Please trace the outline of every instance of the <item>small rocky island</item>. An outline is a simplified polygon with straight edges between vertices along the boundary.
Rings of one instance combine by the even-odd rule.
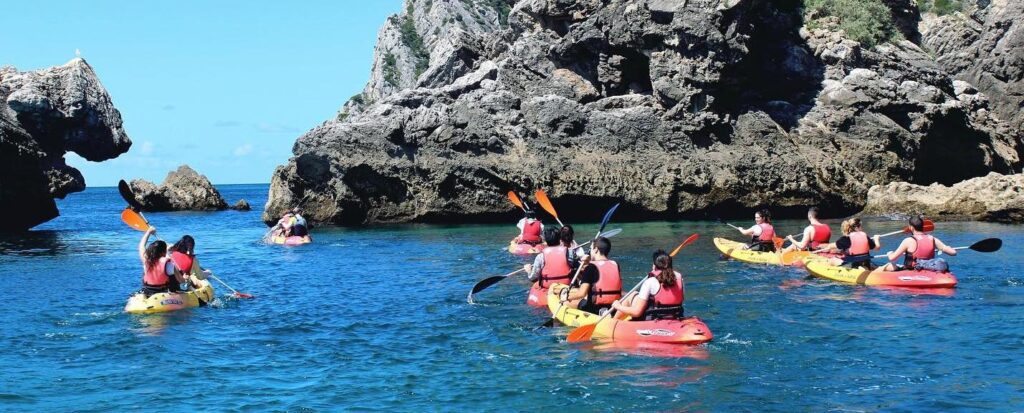
[[[21,72],[10,66],[0,68],[0,211],[6,219],[0,220],[0,232],[15,232],[24,231],[59,216],[54,198],[64,198],[68,193],[83,191],[87,185],[80,171],[66,164],[64,154],[73,152],[90,161],[98,162],[114,158],[128,151],[132,143],[123,129],[121,115],[90,65],[84,59],[76,58],[63,65],[36,71]]]
[[[171,171],[160,185],[141,179],[131,180],[130,185],[137,201],[141,204],[144,211],[215,211],[224,210],[229,207],[217,189],[213,186],[207,177],[198,173],[187,165],[182,165],[177,170]]]

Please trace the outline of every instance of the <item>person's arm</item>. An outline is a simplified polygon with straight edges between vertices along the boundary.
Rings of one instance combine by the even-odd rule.
[[[747,229],[739,228],[738,229],[740,233],[746,236],[755,236],[760,235],[760,230],[761,230],[760,226],[756,225],[753,226]]]
[[[957,251],[953,248],[948,246],[938,239],[933,237],[934,242],[936,247],[943,253],[953,256],[957,255]]]
[[[588,295],[590,290],[591,284],[584,282],[577,288],[571,288],[567,297],[569,301],[586,298]]]
[[[801,241],[797,242],[792,236],[787,236],[787,239],[795,246],[800,249],[804,249],[808,244],[813,237],[813,227],[808,226],[803,232],[803,236]]]
[[[649,278],[644,281],[632,302],[629,301],[630,294],[612,303],[612,308],[631,317],[636,318],[641,317],[646,309],[648,299],[652,294],[653,287],[652,282],[660,286],[655,278]],[[629,302],[629,305],[623,303]]]
[[[882,245],[880,239],[880,235],[876,234],[871,238],[869,238],[869,248],[873,250],[880,250]]]
[[[544,254],[537,254],[534,261],[532,265],[528,264],[524,265],[524,269],[528,272],[528,277],[530,281],[537,281],[543,268],[545,264],[544,258]]]
[[[579,275],[580,286],[575,288],[570,288],[567,294],[567,300],[573,300],[585,298],[589,295],[591,286],[597,282],[599,278],[599,273],[596,267],[592,265],[589,265],[589,256],[585,256],[582,265],[586,266],[581,271]]]
[[[890,262],[895,261],[905,254],[908,249],[908,245],[909,239],[905,239],[898,247],[895,251],[891,251],[885,254]]]
[[[152,234],[153,234],[157,231],[154,227],[149,227],[145,232],[139,242],[138,247],[138,251],[140,259],[144,263],[146,262],[145,251],[147,246],[148,240]]]

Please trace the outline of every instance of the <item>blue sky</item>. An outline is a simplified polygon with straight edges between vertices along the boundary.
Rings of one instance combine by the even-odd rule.
[[[334,115],[344,102],[363,88],[368,78],[377,31],[389,15],[400,10],[402,0],[273,2],[255,1],[192,1],[152,2],[99,0],[91,1],[6,2],[0,13],[0,65],[12,65],[22,71],[63,64],[74,57],[75,48],[93,66],[123,117],[125,128],[134,143],[130,151],[113,160],[95,164],[69,153],[68,162],[82,171],[89,186],[114,186],[118,179],[145,178],[159,183],[170,170],[185,162],[218,184],[268,182],[274,167],[288,161],[295,138]]]

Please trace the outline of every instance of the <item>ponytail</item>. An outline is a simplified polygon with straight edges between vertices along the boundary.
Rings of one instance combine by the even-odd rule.
[[[667,254],[662,254],[660,255],[656,255],[654,259],[654,266],[656,270],[661,272],[656,277],[657,279],[662,285],[670,287],[675,285],[676,281],[675,272],[673,268],[672,261],[673,261],[671,256]]]

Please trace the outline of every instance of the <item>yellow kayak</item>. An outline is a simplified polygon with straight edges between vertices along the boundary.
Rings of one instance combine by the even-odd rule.
[[[714,337],[706,324],[696,317],[642,321],[631,321],[628,317],[621,319],[606,317],[595,326],[592,337],[596,339],[609,339],[614,341],[635,342],[654,342],[684,344],[697,344],[709,341]],[[567,326],[574,327],[596,323],[600,319],[599,315],[566,306],[560,304],[558,295],[567,285],[555,283],[548,288],[548,307],[555,319]]]
[[[750,251],[745,248],[747,244],[730,240],[723,238],[714,238],[714,244],[724,255],[735,260],[750,263],[759,264],[782,265],[781,257],[781,253],[775,252],[770,252]]]
[[[184,292],[172,293],[156,293],[147,298],[144,294],[140,292],[133,295],[129,298],[124,309],[125,312],[136,314],[147,314],[174,311],[178,310],[203,306],[210,302],[214,299],[214,290],[211,284],[206,280],[198,280],[199,287],[194,290]]]

